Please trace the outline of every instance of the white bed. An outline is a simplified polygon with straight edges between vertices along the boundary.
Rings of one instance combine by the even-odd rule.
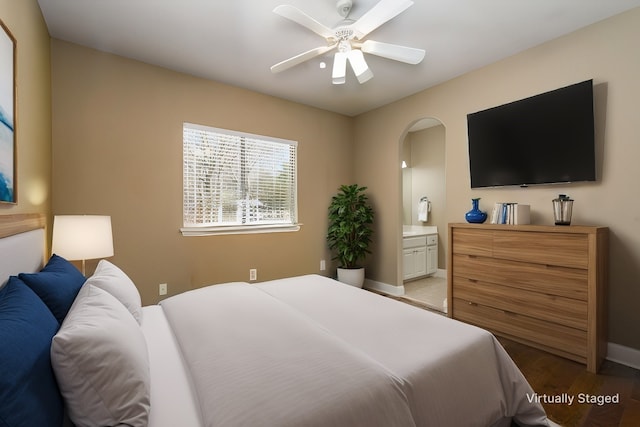
[[[169,298],[156,306],[136,307],[134,294],[123,295],[122,289],[136,289],[127,277],[114,266],[107,264],[83,285],[52,341],[52,365],[71,418],[89,426],[91,417],[99,418],[104,405],[111,406],[106,417],[122,417],[116,420],[95,422],[155,427],[246,426],[401,426],[510,426],[512,421],[520,425],[552,425],[539,404],[528,402],[534,392],[499,343],[488,332],[315,274],[254,284],[232,283],[206,287]],[[88,320],[92,329],[83,342],[72,363],[60,366],[61,349],[80,323]],[[96,341],[95,325],[107,325],[107,341],[114,339],[112,349]],[[85,389],[88,382],[105,388],[106,394],[87,403],[95,389]],[[25,253],[25,249],[7,249],[7,237],[0,240],[1,254]],[[19,273],[13,263],[1,263],[3,277]],[[91,310],[106,310],[106,315],[96,324]],[[21,246],[24,239],[13,237],[8,244]],[[80,386],[70,386],[77,375],[82,371]],[[32,261],[19,267],[37,271]],[[120,287],[110,288],[104,278],[117,282]],[[43,250],[41,241],[31,251]],[[87,360],[91,367],[83,372]]]

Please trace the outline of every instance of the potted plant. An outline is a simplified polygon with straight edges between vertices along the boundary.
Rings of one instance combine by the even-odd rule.
[[[368,187],[360,187],[356,184],[340,186],[338,193],[332,197],[328,210],[329,223],[327,237],[328,247],[337,254],[331,259],[339,260],[338,277],[339,281],[355,286],[362,287],[364,280],[364,268],[358,266],[358,261],[363,260],[369,251],[368,247],[371,241],[374,212],[368,202],[368,198],[364,192]]]

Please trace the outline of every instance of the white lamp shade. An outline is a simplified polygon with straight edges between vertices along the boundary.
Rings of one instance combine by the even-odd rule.
[[[364,83],[373,77],[373,73],[368,66],[365,59],[363,53],[359,50],[355,49],[348,52],[348,59],[357,78],[360,84]]]
[[[68,260],[83,260],[110,257],[114,255],[111,221],[111,216],[85,215],[62,215],[60,216],[54,216],[53,233],[52,252]]]
[[[332,84],[344,84],[346,81],[346,72],[347,52],[336,52],[334,59],[332,74]]]

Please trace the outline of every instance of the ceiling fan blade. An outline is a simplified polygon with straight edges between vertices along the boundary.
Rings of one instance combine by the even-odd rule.
[[[373,73],[368,66],[361,50],[353,49],[347,53],[348,59],[355,74],[360,84],[364,83],[373,77]]]
[[[424,58],[426,50],[409,47],[386,43],[378,42],[372,40],[368,40],[363,43],[358,45],[364,53],[372,54],[386,58],[411,64],[419,64]]]
[[[359,40],[383,24],[394,18],[412,5],[413,5],[413,1],[409,0],[382,0],[377,4],[354,23],[349,26],[355,32],[355,38]]]
[[[273,12],[296,23],[309,29],[319,35],[327,39],[334,38],[334,31],[314,19],[296,7],[289,5],[281,5],[275,8]]]
[[[346,72],[347,52],[336,52],[334,58],[332,74],[332,84],[344,84],[346,81]]]
[[[272,73],[277,73],[288,69],[309,60],[313,58],[321,55],[331,50],[337,46],[335,43],[334,45],[318,47],[307,51],[283,61],[280,62],[272,66],[271,69]]]

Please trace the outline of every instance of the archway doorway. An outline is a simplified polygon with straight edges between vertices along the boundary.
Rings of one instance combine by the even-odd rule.
[[[404,297],[428,308],[442,312],[446,312],[447,287],[446,282],[446,257],[444,253],[447,226],[445,212],[445,143],[446,131],[444,125],[436,118],[422,118],[409,125],[405,136],[401,143],[402,190],[402,241],[401,252],[403,285],[405,293]]]

